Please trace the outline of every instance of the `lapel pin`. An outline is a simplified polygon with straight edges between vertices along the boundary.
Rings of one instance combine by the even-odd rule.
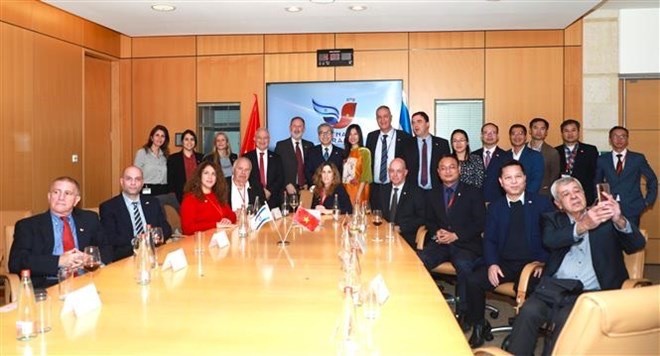
[[[84,232],[84,228],[79,228],[80,233],[81,232]]]

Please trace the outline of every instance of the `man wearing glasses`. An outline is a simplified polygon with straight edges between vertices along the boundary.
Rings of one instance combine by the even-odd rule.
[[[331,143],[334,136],[334,130],[332,126],[326,123],[323,123],[318,126],[317,131],[320,144],[313,147],[308,151],[308,157],[305,165],[307,182],[311,182],[316,169],[322,164],[327,161],[333,163],[339,171],[340,177],[342,176],[343,160],[343,151],[344,150]]]

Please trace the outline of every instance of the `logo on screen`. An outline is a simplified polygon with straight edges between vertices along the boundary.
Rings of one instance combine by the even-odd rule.
[[[352,121],[355,115],[357,103],[356,103],[354,98],[348,98],[346,102],[341,108],[341,115],[338,109],[332,106],[320,104],[313,99],[312,102],[314,110],[323,117],[324,121],[333,127],[339,129],[347,127]]]

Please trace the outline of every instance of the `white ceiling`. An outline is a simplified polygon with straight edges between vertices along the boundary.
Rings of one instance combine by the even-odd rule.
[[[152,0],[42,0],[52,5],[129,36],[227,34],[358,32],[395,32],[514,29],[560,29],[564,28],[600,4],[601,0],[416,0],[403,1],[381,0],[337,0],[328,4],[315,3],[309,0],[245,0],[241,1],[211,0]],[[610,0],[606,6],[628,6],[634,3],[638,7],[657,7],[658,0]],[[168,4],[176,6],[176,11],[164,13],[151,10],[152,4]],[[359,12],[350,10],[349,5],[366,5],[366,10]],[[295,13],[285,11],[286,6],[301,6],[302,11]]]

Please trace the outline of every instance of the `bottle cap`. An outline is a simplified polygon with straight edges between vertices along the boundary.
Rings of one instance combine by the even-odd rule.
[[[21,277],[30,277],[30,270],[28,269],[22,269],[20,273]]]

